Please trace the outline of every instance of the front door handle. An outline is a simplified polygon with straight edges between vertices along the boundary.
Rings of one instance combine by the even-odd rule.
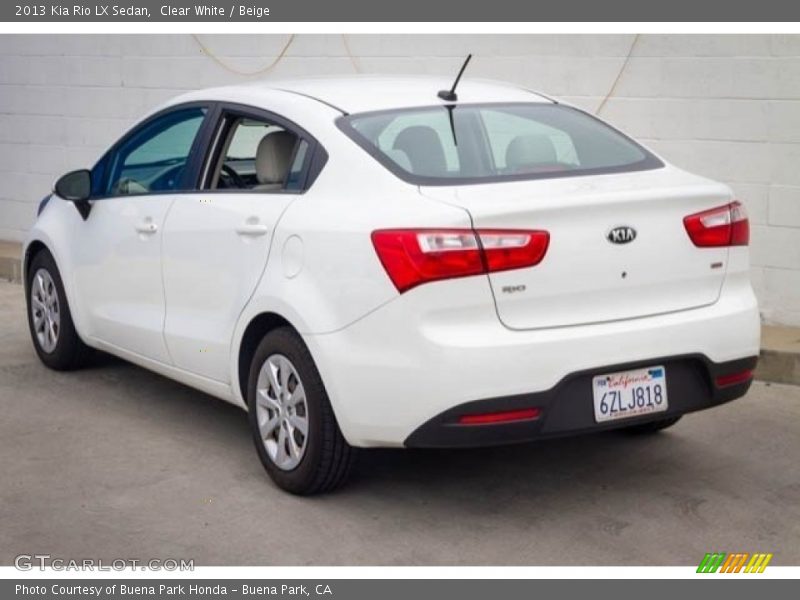
[[[158,226],[148,218],[140,223],[135,226],[136,231],[143,234],[155,234],[158,230]]]

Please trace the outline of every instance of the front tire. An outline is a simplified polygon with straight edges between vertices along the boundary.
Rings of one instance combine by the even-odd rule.
[[[249,420],[258,455],[264,467],[274,482],[283,489],[293,494],[310,495],[331,491],[344,483],[354,463],[356,452],[346,441],[340,431],[319,373],[307,348],[298,334],[288,327],[281,327],[268,333],[258,346],[251,363],[247,389]]]
[[[51,254],[45,249],[33,256],[26,281],[27,301],[27,314],[30,332],[35,350],[41,361],[49,368],[63,371],[77,369],[87,364],[92,350],[82,342],[75,328],[59,271]]]

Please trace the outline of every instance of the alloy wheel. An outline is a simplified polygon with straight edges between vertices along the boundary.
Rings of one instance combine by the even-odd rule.
[[[307,449],[309,425],[307,403],[303,384],[295,367],[288,358],[280,354],[273,354],[268,357],[261,367],[256,387],[256,415],[261,439],[270,459],[279,469],[287,471],[294,469],[301,461]]]
[[[41,268],[36,271],[32,280],[30,294],[31,301],[30,306],[35,335],[41,350],[48,354],[54,351],[58,342],[61,321],[60,304],[56,287],[51,275],[46,269]]]

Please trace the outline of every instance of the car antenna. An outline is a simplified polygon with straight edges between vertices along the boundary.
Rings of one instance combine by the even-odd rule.
[[[458,100],[457,95],[455,92],[457,86],[465,69],[472,58],[472,54],[469,54],[463,64],[450,90],[442,90],[437,93],[438,97],[446,101],[453,102]]]

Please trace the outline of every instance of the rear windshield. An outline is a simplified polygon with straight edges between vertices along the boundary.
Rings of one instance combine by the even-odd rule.
[[[653,169],[664,166],[656,157],[631,139],[582,111],[556,104],[477,104],[428,107],[357,114],[340,118],[337,123],[342,130],[390,170],[404,180],[418,184],[435,185],[562,177]]]

